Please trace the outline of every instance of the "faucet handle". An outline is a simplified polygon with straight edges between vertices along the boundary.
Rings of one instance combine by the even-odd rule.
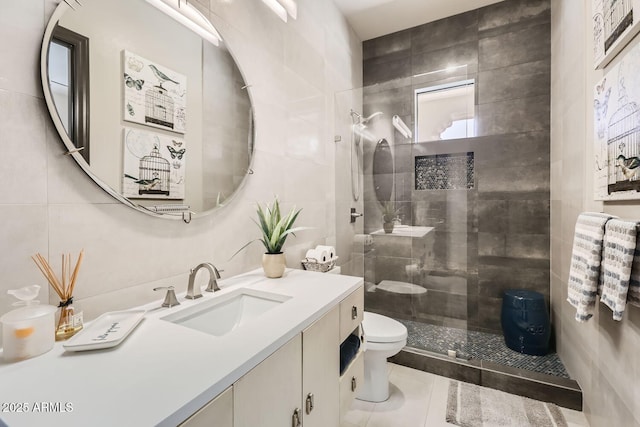
[[[207,288],[206,287],[205,292],[212,292],[219,291],[220,289],[216,280],[221,278],[220,272],[225,270],[218,270],[214,265],[209,263],[209,264],[213,269],[213,273],[210,278]]]
[[[166,289],[167,291],[165,298],[161,306],[164,307],[169,307],[169,308],[180,304],[177,299],[174,288],[174,286],[162,286],[164,287],[159,287],[153,288],[153,291],[156,291]]]

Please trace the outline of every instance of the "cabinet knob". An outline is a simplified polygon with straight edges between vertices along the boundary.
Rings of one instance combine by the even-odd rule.
[[[351,389],[353,393],[356,389],[357,387],[357,383],[355,375],[351,380]]]
[[[352,306],[352,319],[356,319],[358,315],[358,310],[357,306]]]
[[[298,408],[296,408],[292,416],[292,427],[299,427],[301,426],[300,409]]]
[[[311,412],[314,408],[314,395],[311,393],[309,393],[306,398],[306,414],[310,414]]]

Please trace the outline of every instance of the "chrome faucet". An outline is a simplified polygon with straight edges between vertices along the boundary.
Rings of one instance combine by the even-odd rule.
[[[221,278],[219,271],[213,264],[209,263],[202,263],[190,270],[190,272],[187,293],[185,297],[188,299],[195,299],[199,298],[203,296],[199,288],[195,288],[195,279],[197,272],[202,268],[206,268],[209,272],[209,282],[207,288],[204,290],[207,292],[214,292],[220,290],[216,280]]]

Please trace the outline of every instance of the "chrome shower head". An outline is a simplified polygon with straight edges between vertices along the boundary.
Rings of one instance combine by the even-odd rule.
[[[378,111],[365,118],[360,114],[353,110],[350,110],[350,114],[352,118],[354,124],[360,124],[365,125],[374,118],[378,116],[383,115],[383,112]]]
[[[380,116],[384,114],[383,112],[377,111],[379,112],[375,112],[369,116],[365,118],[361,118],[361,122],[362,124],[366,124],[374,118],[378,116]]]

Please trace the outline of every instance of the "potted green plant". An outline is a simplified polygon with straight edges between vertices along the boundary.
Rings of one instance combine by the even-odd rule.
[[[255,241],[260,241],[264,246],[266,251],[263,255],[262,260],[262,265],[266,276],[270,278],[278,278],[283,276],[286,267],[285,258],[282,248],[288,236],[296,232],[309,228],[307,227],[292,227],[302,209],[296,210],[294,206],[285,216],[282,216],[278,199],[276,197],[271,205],[267,204],[264,208],[258,204],[257,209],[258,221],[254,220],[262,232],[262,238],[250,241],[237,251],[236,254]]]
[[[392,233],[394,226],[394,222],[397,218],[402,208],[396,208],[394,201],[388,201],[382,203],[382,210],[383,228],[386,233]]]

